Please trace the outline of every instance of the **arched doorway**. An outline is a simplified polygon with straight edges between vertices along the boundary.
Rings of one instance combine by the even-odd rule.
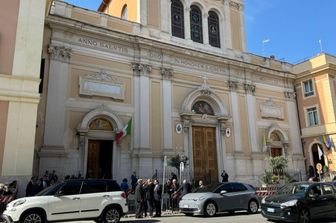
[[[102,105],[86,114],[83,118],[77,129],[79,137],[79,147],[80,161],[81,159],[79,170],[85,176],[92,178],[108,178],[119,179],[121,166],[120,159],[120,150],[119,146],[114,139],[117,131],[123,128],[124,125],[120,118],[105,105]]]
[[[209,183],[218,182],[220,177],[219,174],[225,167],[226,153],[225,145],[221,136],[225,131],[225,124],[228,119],[227,111],[220,97],[208,87],[205,80],[205,83],[199,88],[191,92],[185,99],[182,105],[181,113],[180,113],[183,123],[184,131],[188,134],[184,134],[184,142],[185,154],[192,159],[190,159],[190,165],[192,169],[192,179],[196,181],[201,180],[208,184]]]
[[[270,155],[271,157],[282,156],[284,155],[283,147],[281,139],[278,132],[277,131],[273,131],[270,136],[270,144],[271,146],[270,151]]]
[[[113,144],[113,140],[97,139],[88,139],[87,166],[87,172],[86,176],[89,178],[106,178],[111,179],[112,177]],[[99,117],[90,122],[89,127],[89,131],[96,131],[98,134],[100,131],[105,132],[113,132],[113,126],[107,119],[102,117]]]

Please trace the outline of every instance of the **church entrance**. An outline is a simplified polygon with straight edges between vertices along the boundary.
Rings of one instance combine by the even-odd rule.
[[[109,140],[89,140],[88,145],[87,169],[87,177],[92,178],[104,178],[111,179],[112,177],[112,171],[113,141]]]
[[[216,128],[212,127],[194,126],[192,127],[193,139],[193,157],[194,179],[195,181],[202,180],[206,184],[212,183],[214,182],[218,182],[218,170],[217,163],[216,140]]]

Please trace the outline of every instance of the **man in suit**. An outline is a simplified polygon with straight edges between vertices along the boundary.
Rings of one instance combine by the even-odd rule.
[[[136,213],[135,217],[138,218],[142,218],[143,213],[144,199],[144,195],[143,188],[142,183],[143,185],[142,179],[138,179],[137,184],[137,186],[135,188],[135,200],[137,204]]]
[[[154,197],[155,209],[155,213],[154,217],[160,217],[161,215],[161,200],[162,190],[162,186],[160,185],[158,180],[156,178],[154,181]]]
[[[181,192],[181,197],[179,198],[181,198],[185,195],[191,192],[191,184],[189,182],[188,183],[186,179],[184,179],[182,184],[180,188],[179,188],[177,192]]]

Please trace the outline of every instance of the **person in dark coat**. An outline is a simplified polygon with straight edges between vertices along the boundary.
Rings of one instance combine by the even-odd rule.
[[[181,192],[181,194],[180,198],[181,198],[185,195],[189,193],[191,193],[192,187],[191,189],[191,184],[189,182],[188,183],[186,179],[184,179],[182,184],[178,190],[175,192]]]
[[[154,197],[155,209],[155,213],[154,217],[160,217],[161,215],[161,202],[162,190],[162,186],[160,185],[158,180],[156,180],[158,179],[154,180],[154,188],[153,193]]]
[[[221,172],[222,182],[228,182],[229,175],[227,174],[225,170],[223,170],[222,174]]]
[[[153,216],[154,206],[154,185],[152,179],[148,179],[147,181],[146,188],[146,195],[147,207],[149,210],[149,216],[151,217]]]
[[[135,188],[135,199],[137,206],[136,210],[136,214],[135,217],[138,218],[142,218],[143,212],[143,204],[144,200],[143,187],[142,183],[143,185],[142,179],[138,179],[137,184],[137,186]]]

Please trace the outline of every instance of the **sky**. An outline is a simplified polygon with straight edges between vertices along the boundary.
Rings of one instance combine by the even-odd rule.
[[[314,0],[245,0],[245,10],[244,8],[247,52],[262,56],[267,56],[274,55],[276,59],[281,60],[295,64],[313,57],[322,52],[328,53],[336,56],[336,0],[322,0],[318,1]],[[64,0],[67,2],[85,8],[96,10],[99,6],[102,0]]]

